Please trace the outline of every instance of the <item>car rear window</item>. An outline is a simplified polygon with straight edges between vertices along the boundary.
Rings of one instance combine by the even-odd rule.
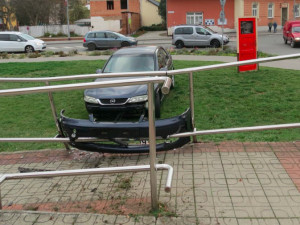
[[[129,72],[150,71],[154,71],[155,67],[154,63],[154,59],[153,55],[145,54],[143,55],[116,55],[110,58],[110,59],[105,67],[103,72],[105,73],[124,72]]]
[[[175,34],[193,34],[193,28],[191,27],[181,27],[183,28],[178,28],[175,30]]]
[[[87,38],[94,38],[95,37],[95,33],[89,33],[87,36]]]

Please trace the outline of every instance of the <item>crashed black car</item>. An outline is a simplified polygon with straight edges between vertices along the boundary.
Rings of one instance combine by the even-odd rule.
[[[110,112],[114,111],[118,112],[123,111],[136,111],[140,112],[147,108],[148,99],[147,92],[147,85],[137,85],[133,86],[114,87],[89,89],[84,91],[84,99],[87,110],[89,114],[97,115],[103,112]],[[152,71],[165,71],[173,69],[173,64],[171,56],[168,53],[163,47],[153,46],[146,46],[142,47],[134,47],[121,49],[115,52],[109,59],[102,70],[98,70],[99,73],[112,73],[129,72]],[[160,105],[163,98],[163,95],[161,91],[161,85],[155,84],[155,115],[158,119],[160,116]],[[94,81],[125,79],[127,78],[117,77],[115,78],[99,78]],[[172,88],[174,85],[174,77],[172,77]]]

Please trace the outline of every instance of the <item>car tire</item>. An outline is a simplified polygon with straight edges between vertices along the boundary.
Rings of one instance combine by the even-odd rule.
[[[295,44],[294,40],[291,40],[291,44],[290,44],[292,48],[295,48]]]
[[[176,48],[180,49],[184,47],[184,45],[183,41],[176,41],[175,46],[176,44]]]
[[[96,48],[95,44],[91,44],[93,43],[89,44],[88,45],[88,50],[90,51],[94,51]]]
[[[34,48],[31,46],[29,45],[25,47],[25,51],[26,53],[30,53],[34,52]]]
[[[155,116],[156,118],[160,118],[161,114],[161,102],[160,95],[158,92],[155,97]]]
[[[215,48],[219,48],[220,46],[220,42],[217,40],[212,40],[211,42],[211,46]]]
[[[125,42],[127,41],[121,43],[121,47],[126,47],[130,46],[129,42]]]

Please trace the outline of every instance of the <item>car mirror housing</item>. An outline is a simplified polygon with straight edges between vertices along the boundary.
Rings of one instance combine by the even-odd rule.
[[[98,74],[102,73],[102,69],[97,69],[96,72],[96,74]]]

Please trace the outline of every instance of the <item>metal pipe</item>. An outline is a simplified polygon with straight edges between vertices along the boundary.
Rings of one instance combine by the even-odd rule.
[[[49,91],[48,94],[48,96],[50,103],[52,114],[56,127],[57,130],[59,135],[62,135],[62,132],[60,128],[58,123],[58,119],[53,97],[52,92]],[[70,149],[67,143],[65,142],[63,143],[66,149],[66,150],[70,150]],[[47,81],[45,82],[46,86],[50,86],[50,85],[49,81]]]
[[[195,129],[195,118],[194,101],[194,95],[193,78],[193,74],[191,71],[189,74],[189,80],[190,96],[190,106],[191,112],[192,128],[194,132]],[[197,143],[197,137],[195,136],[193,136],[193,143]]]
[[[69,138],[0,138],[0,143],[3,142],[35,142],[39,143],[46,142],[67,143],[71,142]],[[104,141],[104,139],[92,138],[79,138],[73,141],[76,142],[93,142]]]
[[[169,79],[166,77],[146,77],[148,78],[130,79],[119,80],[109,81],[96,82],[82,83],[75,84],[57,85],[52,86],[46,87],[48,86],[25,88],[12,89],[0,90],[0,96],[7,96],[25,94],[39,93],[43,93],[51,91],[64,91],[71,90],[86,89],[95,88],[114,87],[125,86],[136,85],[147,84],[148,82],[155,83],[163,83],[167,81]]]
[[[82,169],[73,170],[53,171],[34,172],[28,173],[23,173],[5,174],[0,177],[0,184],[6,180],[18,179],[41,178],[45,178],[61,176],[78,176],[87,175],[102,174],[121,173],[132,172],[149,171],[151,166],[149,165],[143,165],[139,166],[134,166],[116,167],[104,168]],[[168,170],[168,174],[165,189],[166,192],[170,192],[171,188],[172,179],[173,173],[173,169],[170,165],[166,164],[157,164],[155,169],[162,170]],[[1,194],[0,197],[0,209],[2,209],[1,198]]]
[[[216,69],[227,68],[227,67],[247,65],[257,63],[262,63],[281,60],[291,59],[296,58],[300,58],[300,53],[296,53],[298,54],[294,54],[279,56],[271,57],[256,59],[241,61],[226,63],[224,63],[213,65],[198,67],[191,68],[166,71],[157,71],[141,72],[119,73],[114,73],[92,74],[79,75],[65,76],[56,77],[34,78],[0,78],[0,82],[34,82],[57,81],[76,80],[81,79],[102,78],[125,77],[137,77],[146,76],[150,77],[155,76],[167,76],[179,74],[185,74],[191,72],[196,72],[209,70]]]
[[[152,210],[154,210],[158,209],[157,185],[157,179],[156,166],[155,168],[156,162],[156,143],[155,116],[155,110],[154,89],[154,84],[152,83],[148,83],[148,109],[149,129],[149,145],[150,151],[149,149],[150,157],[150,174],[151,194],[151,200]]]
[[[276,125],[256,126],[251,127],[233,128],[219,129],[211,130],[207,130],[191,132],[180,133],[168,136],[170,137],[168,138],[174,138],[185,137],[201,135],[217,134],[226,133],[236,133],[254,131],[270,130],[279,129],[283,129],[296,128],[300,128],[300,123],[294,123],[292,124],[286,124]]]

